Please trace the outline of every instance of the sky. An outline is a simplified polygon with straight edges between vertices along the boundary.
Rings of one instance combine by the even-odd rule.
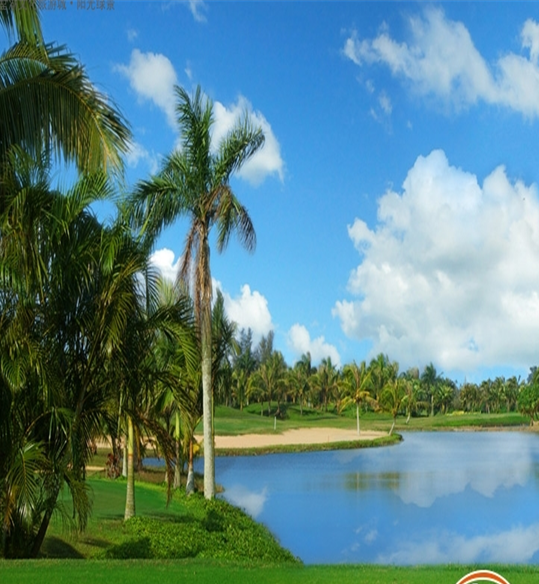
[[[258,237],[255,253],[248,253],[234,239],[222,255],[212,250],[211,267],[215,285],[223,291],[228,315],[242,328],[251,327],[255,342],[273,329],[276,347],[291,365],[309,350],[315,364],[327,356],[337,365],[374,358],[380,352],[399,362],[401,370],[434,364],[438,372],[457,380],[477,381],[499,375],[526,375],[539,360],[539,2],[284,2],[134,1],[67,2],[65,11],[48,2],[42,16],[45,39],[66,45],[85,66],[92,82],[116,104],[130,124],[135,139],[126,160],[126,189],[158,170],[162,159],[180,144],[174,85],[192,92],[198,84],[214,105],[214,140],[216,144],[244,111],[266,133],[265,145],[231,182],[235,193],[250,213]],[[187,224],[185,218],[163,231],[152,260],[171,278],[182,253]]]

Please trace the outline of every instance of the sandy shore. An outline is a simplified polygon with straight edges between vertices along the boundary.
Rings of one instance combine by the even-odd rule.
[[[215,436],[215,445],[217,449],[226,448],[236,449],[276,446],[279,445],[292,445],[315,444],[346,442],[358,440],[370,440],[388,435],[386,432],[362,431],[358,437],[356,430],[347,430],[331,428],[303,428],[301,429],[292,429],[281,433],[265,434],[248,434],[232,436]],[[203,441],[203,436],[196,436],[199,442]]]

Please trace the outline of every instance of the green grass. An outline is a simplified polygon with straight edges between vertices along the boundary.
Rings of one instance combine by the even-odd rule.
[[[239,583],[274,584],[454,584],[467,573],[484,566],[435,566],[404,568],[400,567],[355,565],[317,566],[243,564],[211,560],[157,561],[152,560],[140,561],[48,561],[22,561],[0,562],[0,581],[4,584],[17,584],[35,582],[41,584],[166,584],[176,582],[195,582],[199,584],[235,584]],[[488,566],[503,576],[512,584],[536,584],[539,578],[539,568],[523,566]]]
[[[284,418],[278,418],[274,429],[274,416],[267,416],[267,402],[263,410],[264,415],[260,416],[260,404],[252,404],[242,410],[221,406],[216,407],[215,430],[217,435],[236,435],[250,433],[281,433],[290,429],[314,427],[328,427],[346,429],[356,429],[355,408],[350,408],[340,416],[331,411],[325,412],[305,407],[301,416],[299,406],[289,404],[285,406],[281,405],[281,409],[284,413]],[[529,426],[529,419],[516,412],[499,414],[457,413],[442,415],[412,417],[407,425],[405,416],[399,416],[395,427],[397,431],[460,429],[465,428],[514,428],[521,427],[526,430]],[[392,424],[391,414],[368,412],[361,415],[360,421],[362,430],[389,431]],[[273,415],[277,408],[277,404],[272,404]],[[197,432],[202,434],[202,426],[198,426]]]
[[[176,493],[167,507],[165,486],[138,482],[136,486],[136,498],[137,516],[127,522],[123,521],[126,485],[125,481],[91,478],[88,482],[93,491],[94,501],[93,513],[85,533],[78,535],[70,532],[59,518],[55,518],[51,525],[42,550],[44,557],[55,558],[131,559],[135,558],[154,559],[202,557],[240,561],[254,560],[261,562],[298,562],[290,553],[279,545],[267,529],[237,508],[221,500],[207,501],[200,494],[187,498],[182,491]]]

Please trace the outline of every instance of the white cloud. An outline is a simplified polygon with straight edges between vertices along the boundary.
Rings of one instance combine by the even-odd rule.
[[[149,153],[139,142],[131,142],[129,150],[126,154],[126,160],[129,167],[137,167],[141,161],[146,163],[151,174],[153,174],[157,172],[159,164],[158,159],[155,155]]]
[[[434,151],[426,157],[419,157],[405,179],[401,194],[390,190],[378,200],[378,225],[372,230],[358,217],[347,231],[362,258],[360,264],[350,274],[348,290],[357,299],[337,301],[332,313],[340,318],[343,331],[349,336],[358,339],[372,339],[372,354],[387,353],[404,367],[432,362],[444,370],[471,371],[483,366],[505,365],[524,368],[536,362],[539,349],[537,334],[539,327],[539,205],[537,187],[508,179],[504,166],[497,167],[480,185],[474,175],[450,165],[443,151]]]
[[[242,116],[246,111],[252,126],[261,128],[265,136],[264,146],[258,151],[243,166],[237,175],[254,185],[260,184],[266,176],[275,174],[283,181],[284,162],[281,157],[279,143],[276,138],[269,123],[260,111],[254,111],[248,100],[240,96],[237,102],[228,108],[218,101],[214,102],[214,117],[215,121],[212,138],[215,145],[219,142]]]
[[[175,111],[176,98],[174,92],[174,87],[178,82],[177,75],[171,62],[166,56],[149,52],[143,53],[137,49],[133,49],[129,65],[116,65],[115,69],[125,76],[129,81],[131,87],[142,101],[149,100],[165,112],[169,124],[173,129],[177,127]]]
[[[224,299],[225,310],[229,318],[238,324],[238,330],[251,328],[253,335],[253,343],[256,344],[260,341],[261,337],[266,335],[274,328],[267,300],[259,291],[251,291],[250,286],[246,284],[241,288],[241,295],[234,298],[227,292],[223,290],[220,282],[214,281],[214,287],[221,289]]]
[[[529,57],[511,53],[500,56],[492,68],[477,50],[469,33],[463,23],[449,20],[440,8],[428,8],[423,11],[423,15],[409,19],[410,41],[400,43],[390,36],[385,27],[376,38],[370,40],[358,38],[356,31],[347,39],[343,48],[343,54],[359,66],[382,64],[388,67],[394,76],[405,79],[415,92],[424,95],[433,95],[444,100],[457,108],[469,106],[479,101],[508,107],[530,117],[539,116],[539,24],[530,19],[525,22],[521,32],[522,49],[529,51]]]
[[[135,29],[130,28],[130,29],[127,30],[127,37],[129,42],[131,42],[135,41],[138,37],[138,31]]]
[[[157,250],[150,256],[150,261],[154,266],[158,268],[164,278],[174,282],[176,279],[179,267],[181,256],[175,262],[175,255],[173,251],[164,247],[163,249]]]
[[[195,21],[200,22],[207,22],[206,13],[208,11],[208,7],[204,0],[187,0],[188,7]]]
[[[319,363],[323,359],[329,357],[334,365],[339,366],[341,362],[339,353],[334,346],[326,342],[323,335],[311,340],[310,334],[306,327],[296,323],[290,329],[287,336],[287,341],[290,348],[298,359],[301,355],[308,352],[310,353],[313,364]]]
[[[379,104],[382,110],[386,115],[390,115],[392,111],[392,105],[391,100],[384,91],[379,96]]]
[[[240,169],[238,176],[256,186],[268,176],[277,175],[281,181],[284,176],[284,163],[281,156],[279,143],[268,121],[260,111],[255,111],[247,99],[240,96],[237,102],[228,108],[218,101],[213,103],[214,122],[212,140],[214,146],[218,143],[241,117],[246,113],[253,126],[261,128],[265,136],[265,143]],[[115,69],[128,79],[131,87],[141,100],[151,101],[165,113],[168,123],[174,130],[178,130],[175,110],[177,101],[174,88],[178,83],[176,72],[171,62],[166,56],[149,52],[143,53],[137,49],[133,49],[129,65],[116,65]],[[188,63],[185,72],[189,80],[193,74]],[[182,146],[178,137],[175,148]]]

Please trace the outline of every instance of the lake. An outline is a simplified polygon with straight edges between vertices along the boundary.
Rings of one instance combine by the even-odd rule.
[[[216,479],[225,489],[223,498],[243,508],[256,519],[266,525],[284,546],[306,563],[339,563],[350,562],[396,564],[455,563],[539,563],[539,435],[515,432],[420,432],[404,434],[404,442],[394,446],[368,449],[257,456],[223,457],[216,458]]]

